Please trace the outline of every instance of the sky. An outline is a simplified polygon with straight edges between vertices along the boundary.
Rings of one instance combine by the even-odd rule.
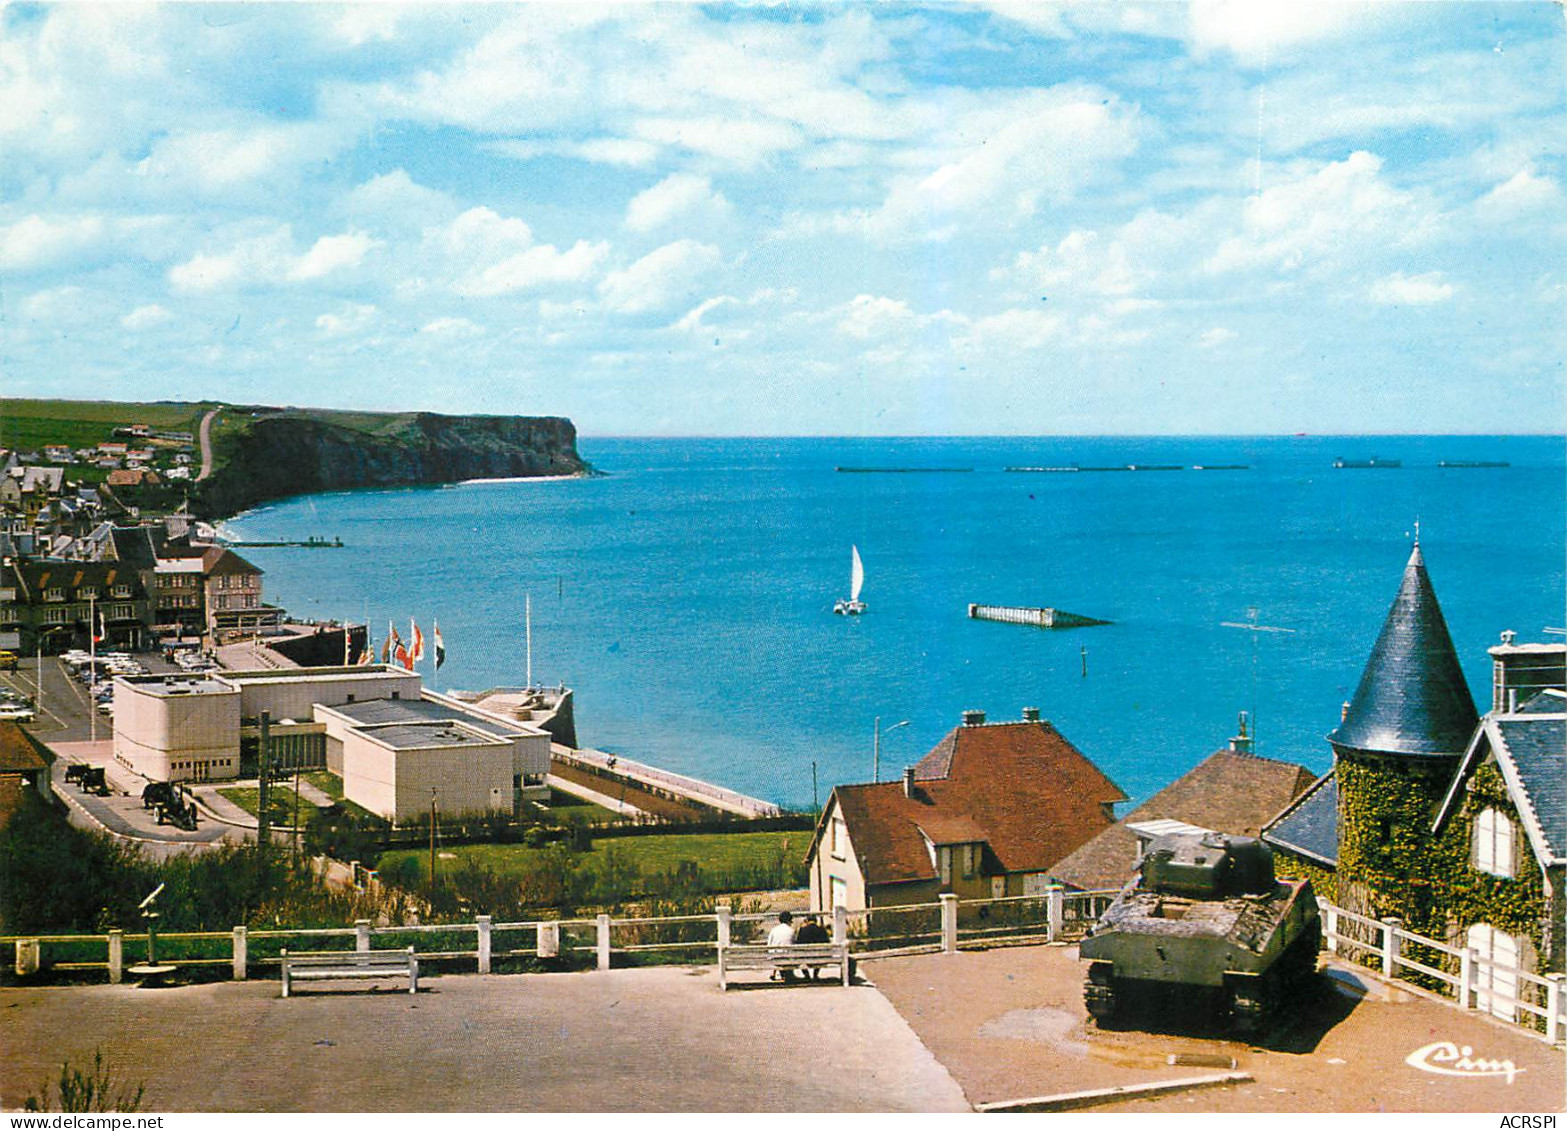
[[[568,415],[585,435],[836,435],[1562,432],[1567,328],[1567,214],[1563,193],[1567,23],[1556,3],[1290,3],[1210,0],[1185,4],[395,5],[7,5],[0,8],[0,379],[5,395],[226,401],[379,409]]]

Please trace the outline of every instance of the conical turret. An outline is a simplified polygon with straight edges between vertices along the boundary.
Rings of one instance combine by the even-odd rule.
[[[1327,737],[1335,747],[1398,755],[1451,756],[1463,753],[1477,724],[1477,714],[1417,542],[1405,570],[1400,587],[1341,725]]]

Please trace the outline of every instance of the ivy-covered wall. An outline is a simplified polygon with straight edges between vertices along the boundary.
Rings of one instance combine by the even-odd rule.
[[[1406,929],[1432,936],[1445,936],[1446,919],[1432,881],[1443,874],[1433,867],[1431,824],[1454,767],[1451,760],[1432,760],[1435,764],[1390,757],[1350,755],[1342,750],[1336,762],[1339,796],[1338,833],[1338,892],[1348,909],[1377,918],[1396,916],[1403,919]]]
[[[1287,850],[1275,847],[1275,870],[1278,878],[1310,879],[1314,894],[1334,903],[1338,902],[1336,873],[1332,870]]]
[[[1542,955],[1546,949],[1543,934],[1547,904],[1542,873],[1526,836],[1518,814],[1510,800],[1501,773],[1489,758],[1473,773],[1462,806],[1445,824],[1429,850],[1430,874],[1436,879],[1439,909],[1458,936],[1470,925],[1484,922],[1509,934],[1527,936]],[[1472,863],[1472,833],[1476,816],[1486,808],[1494,808],[1508,817],[1513,829],[1513,878],[1496,877],[1477,870]]]
[[[1449,776],[1392,759],[1339,757],[1337,767],[1340,800],[1338,876],[1317,880],[1323,869],[1296,868],[1298,858],[1290,857],[1288,867],[1311,877],[1314,885],[1333,901],[1371,917],[1399,916],[1410,931],[1461,945],[1468,926],[1484,922],[1511,935],[1526,937],[1553,968],[1561,965],[1561,957],[1545,936],[1548,902],[1543,877],[1497,766],[1489,758],[1472,774],[1461,804],[1435,836],[1430,831],[1439,803],[1451,780]],[[1475,818],[1486,807],[1504,813],[1514,828],[1513,878],[1491,876],[1473,867],[1472,837]]]

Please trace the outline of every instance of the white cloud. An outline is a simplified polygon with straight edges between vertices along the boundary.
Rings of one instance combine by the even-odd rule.
[[[1216,326],[1201,334],[1197,343],[1199,348],[1207,350],[1215,349],[1224,345],[1238,337],[1237,333],[1229,328]]]
[[[290,226],[284,225],[268,233],[240,240],[226,252],[199,253],[183,263],[173,266],[168,273],[169,282],[176,292],[189,294],[202,293],[265,282],[272,282],[285,277],[293,259],[293,243]]]
[[[1006,349],[1031,349],[1040,347],[1062,334],[1066,324],[1061,316],[1030,308],[1014,308],[974,320],[969,334],[966,340],[968,344],[989,348],[999,346]]]
[[[1563,194],[1560,187],[1554,179],[1526,168],[1520,170],[1508,180],[1494,187],[1476,203],[1476,210],[1482,218],[1492,222],[1511,220],[1527,215],[1549,210],[1561,215]]]
[[[527,160],[550,155],[573,157],[587,162],[624,167],[645,167],[655,163],[662,149],[652,142],[636,138],[600,137],[578,141],[561,138],[545,140],[528,140],[508,139],[484,143],[480,148],[520,160]]]
[[[0,270],[18,273],[57,265],[92,247],[102,239],[105,233],[105,225],[98,216],[81,216],[52,218],[34,214],[0,229]]]
[[[1455,287],[1443,279],[1441,272],[1435,271],[1417,275],[1409,276],[1396,272],[1373,283],[1369,291],[1369,299],[1379,304],[1408,306],[1437,304],[1448,300],[1455,294]]]
[[[711,328],[703,323],[704,316],[724,306],[736,305],[738,300],[732,296],[720,295],[706,300],[690,310],[670,328],[678,331],[692,333],[708,333]]]
[[[916,323],[915,314],[905,301],[861,293],[837,310],[839,316],[836,327],[840,333],[863,340],[908,329]]]
[[[419,333],[442,337],[471,337],[483,334],[483,327],[464,317],[452,316],[442,316],[431,321],[420,327]]]
[[[398,168],[359,184],[350,191],[342,203],[342,212],[354,222],[384,229],[419,230],[444,222],[459,211],[455,202],[448,194],[416,183],[404,169]]]
[[[1242,214],[1241,232],[1224,240],[1206,263],[1207,269],[1218,273],[1264,267],[1287,271],[1334,263],[1372,250],[1419,243],[1429,236],[1435,217],[1412,193],[1396,188],[1380,176],[1381,158],[1359,150],[1344,160],[1302,173],[1249,199]]]
[[[899,178],[879,208],[858,218],[858,227],[878,239],[914,236],[945,238],[960,224],[982,222],[994,225],[1033,215],[1042,203],[1066,200],[1101,177],[1136,148],[1133,114],[1099,91],[1067,87],[1032,93],[1005,105],[1003,118],[994,109],[974,116],[971,130],[956,131],[971,141],[926,176]]]
[[[627,207],[625,226],[633,231],[645,233],[664,226],[675,220],[722,220],[732,212],[731,205],[721,192],[714,191],[709,177],[678,173],[671,175],[632,198]]]
[[[120,324],[128,330],[139,331],[169,321],[172,317],[171,313],[161,305],[154,303],[138,307],[120,319]]]
[[[68,285],[39,291],[28,296],[19,306],[24,320],[45,322],[66,320],[78,315],[90,304],[92,297],[81,286]]]
[[[629,314],[661,309],[689,296],[699,280],[720,262],[720,253],[716,247],[685,238],[666,245],[650,253],[623,270],[611,272],[599,285],[599,294],[609,309]]]
[[[373,321],[378,311],[373,304],[347,303],[336,313],[329,312],[322,314],[315,319],[316,328],[329,336],[339,336],[363,330]]]
[[[341,269],[357,267],[362,261],[366,253],[381,243],[362,233],[355,232],[336,236],[321,237],[311,248],[289,271],[289,277],[294,280],[309,280],[318,278]]]
[[[1385,4],[1338,2],[1295,2],[1291,0],[1193,0],[1188,9],[1189,20],[1188,39],[1199,54],[1215,49],[1229,52],[1246,65],[1266,64],[1272,53],[1360,32],[1388,15]]]
[[[494,296],[545,284],[581,281],[589,277],[609,251],[608,243],[580,240],[564,253],[552,245],[536,245],[473,273],[455,283],[452,289],[459,294],[477,296]]]
[[[202,252],[168,270],[168,279],[174,290],[181,293],[205,293],[226,289],[310,282],[337,271],[358,266],[365,254],[379,242],[358,232],[319,238],[303,256],[296,251],[290,224],[260,234],[239,239],[226,251]]]

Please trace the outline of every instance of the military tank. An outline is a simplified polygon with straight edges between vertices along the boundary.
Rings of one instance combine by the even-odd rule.
[[[1080,956],[1090,962],[1084,989],[1086,1009],[1101,1024],[1153,1006],[1160,1000],[1177,1002],[1189,1013],[1198,992],[1207,996],[1222,1018],[1240,1033],[1256,1031],[1315,972],[1321,929],[1317,905],[1308,880],[1276,879],[1271,849],[1254,838],[1178,832],[1153,839],[1133,880],[1122,890],[1080,945]]]

